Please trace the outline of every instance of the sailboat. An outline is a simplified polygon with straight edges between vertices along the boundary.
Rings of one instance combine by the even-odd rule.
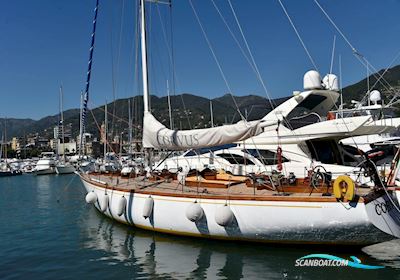
[[[71,163],[67,162],[65,152],[65,134],[64,132],[65,128],[64,124],[63,103],[63,93],[62,86],[60,86],[60,122],[61,126],[59,126],[59,128],[61,127],[61,135],[62,149],[63,155],[62,153],[62,158],[56,165],[55,170],[57,174],[71,174],[75,172],[75,168]],[[58,151],[58,146],[57,149]]]
[[[314,190],[312,186],[305,184],[295,185],[285,191],[285,182],[270,189],[259,188],[251,178],[240,178],[226,173],[211,177],[200,173],[188,174],[179,171],[176,175],[151,173],[151,149],[184,150],[190,148],[201,148],[243,141],[260,134],[268,127],[276,125],[276,121],[266,120],[239,123],[220,127],[182,131],[170,130],[160,123],[150,112],[147,66],[145,14],[145,0],[140,0],[140,9],[143,94],[144,108],[143,145],[147,153],[148,171],[145,176],[130,178],[103,175],[98,173],[79,173],[80,177],[87,193],[85,199],[87,203],[92,204],[101,213],[119,222],[149,230],[177,235],[229,240],[239,240],[257,242],[302,244],[365,245],[381,242],[395,238],[400,238],[400,189],[388,184],[380,178],[372,162],[365,158],[365,170],[375,183],[371,190],[358,188],[352,179],[344,174],[333,181],[325,177],[327,187],[325,192]],[[195,184],[185,183],[194,177]],[[219,183],[216,187],[215,180]]]
[[[22,173],[23,172],[19,169],[12,166],[11,165],[8,160],[7,155],[7,145],[6,141],[7,137],[7,124],[5,119],[4,124],[4,129],[1,140],[0,149],[0,177],[6,177],[10,176],[21,175]]]

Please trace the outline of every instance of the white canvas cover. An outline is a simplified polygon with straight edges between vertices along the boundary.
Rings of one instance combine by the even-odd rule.
[[[143,148],[154,148],[174,150],[184,150],[194,148],[210,147],[220,145],[241,141],[262,133],[264,127],[275,124],[275,122],[257,121],[246,122],[242,121],[231,125],[226,125],[219,127],[181,131],[172,130],[167,128],[156,119],[151,113],[148,112],[144,114],[143,135]]]

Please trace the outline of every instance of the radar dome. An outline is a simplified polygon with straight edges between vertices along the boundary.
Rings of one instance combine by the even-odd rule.
[[[381,94],[378,90],[374,90],[370,92],[370,97],[369,97],[371,102],[378,103],[376,102],[381,101]]]
[[[340,90],[339,85],[339,81],[337,76],[333,74],[327,74],[323,79],[323,83],[325,87],[327,90],[338,91]]]
[[[309,70],[311,71],[306,72],[304,76],[303,81],[304,89],[306,90],[321,89],[322,87],[321,79],[320,75],[317,71],[313,70]]]

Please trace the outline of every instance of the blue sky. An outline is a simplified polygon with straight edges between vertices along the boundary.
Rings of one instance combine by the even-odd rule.
[[[0,117],[32,118],[37,119],[58,112],[58,89],[62,82],[64,89],[65,109],[79,108],[80,92],[84,87],[94,5],[96,0],[35,0],[16,0],[12,1],[1,1],[0,18],[1,41],[0,46]],[[292,91],[302,89],[302,75],[312,66],[280,6],[278,0],[259,0],[247,1],[231,0],[268,90],[272,98],[290,95]],[[100,0],[100,5],[90,98],[90,107],[95,107],[113,99],[113,91],[117,98],[124,98],[138,94],[139,87],[134,78],[135,59],[133,54],[135,22],[135,0]],[[381,1],[365,0],[320,0],[321,4],[353,44],[377,69],[386,68],[400,50],[400,23],[398,16],[400,1],[392,0]],[[172,8],[175,66],[177,80],[176,93],[187,92],[211,98],[225,94],[228,90],[213,59],[190,6],[188,0],[175,0]],[[283,2],[302,36],[322,75],[329,71],[333,36],[337,34],[334,72],[338,73],[338,54],[342,56],[343,85],[353,84],[366,76],[366,70],[356,59],[349,48],[327,20],[312,0],[284,0]],[[253,72],[221,20],[210,0],[192,0],[216,53],[234,95],[258,94],[266,96]],[[150,77],[152,94],[166,95],[166,80],[170,78],[167,46],[164,41],[160,16],[167,32],[167,41],[170,36],[170,25],[169,8],[164,5],[149,4],[148,11],[151,66]],[[226,0],[215,0],[236,36],[240,36]]]

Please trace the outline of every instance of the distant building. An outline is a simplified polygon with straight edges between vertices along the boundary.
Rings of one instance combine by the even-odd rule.
[[[77,144],[76,142],[72,142],[64,143],[64,144],[58,139],[57,151],[58,155],[64,155],[64,151],[66,155],[70,155],[78,153],[77,152]]]
[[[36,147],[43,148],[49,147],[49,139],[42,137],[38,137],[36,141]]]
[[[55,139],[51,139],[49,143],[50,143],[50,148],[55,151],[56,151],[58,143],[58,139],[57,138]]]
[[[61,139],[61,141],[64,134],[64,142],[70,142],[72,138],[72,123],[70,123],[64,126],[63,126],[61,122],[59,125],[54,127],[53,131],[53,135],[54,139]]]
[[[14,151],[18,151],[20,148],[20,139],[16,137],[13,137],[11,141],[11,149]]]

